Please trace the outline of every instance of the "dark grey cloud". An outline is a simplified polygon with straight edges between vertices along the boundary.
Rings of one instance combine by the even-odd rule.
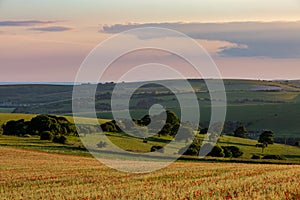
[[[51,26],[47,27],[43,27],[29,28],[29,30],[37,31],[48,32],[60,32],[72,30],[72,28],[63,26]]]
[[[135,24],[117,24],[110,26],[103,26],[102,31],[106,33],[117,33],[134,28],[153,27],[160,27],[172,29],[182,32],[195,39],[228,41],[239,45],[236,47],[226,47],[220,50],[219,55],[224,56],[250,57],[257,56],[279,58],[300,58],[300,22],[231,22],[229,23],[157,23]],[[144,39],[151,38],[148,34]]]
[[[0,26],[30,26],[43,25],[48,24],[55,23],[55,21],[48,21],[32,20],[25,20],[21,21],[0,21]]]

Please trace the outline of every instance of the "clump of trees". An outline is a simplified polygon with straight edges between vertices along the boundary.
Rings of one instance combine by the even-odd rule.
[[[66,142],[66,136],[71,135],[78,136],[75,125],[70,122],[64,117],[57,116],[51,115],[39,115],[26,122],[24,119],[7,121],[7,123],[2,126],[4,135],[13,135],[17,136],[32,135],[39,135],[41,140],[52,140],[53,142],[64,143]]]
[[[103,132],[120,132],[122,131],[116,123],[116,121],[114,120],[110,121],[109,121],[100,125],[101,128]]]
[[[238,147],[234,146],[224,146],[214,145],[211,143],[205,143],[202,147],[202,143],[201,142],[197,137],[193,142],[187,149],[185,148],[180,149],[179,152],[181,154],[185,155],[198,156],[201,148],[209,150],[211,150],[207,155],[207,156],[216,157],[235,158],[237,158],[243,155],[243,153]]]
[[[234,146],[222,146],[222,148],[224,151],[225,156],[223,157],[230,157],[237,158],[243,155],[243,153],[238,147]]]

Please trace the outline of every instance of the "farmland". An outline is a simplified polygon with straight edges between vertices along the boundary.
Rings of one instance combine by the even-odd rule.
[[[224,80],[227,98],[227,109],[226,122],[240,122],[245,125],[248,131],[258,132],[264,129],[271,129],[276,133],[275,137],[284,137],[299,138],[299,132],[298,127],[300,116],[300,96],[299,81],[269,81],[247,80]],[[31,113],[36,114],[45,113],[63,115],[72,115],[72,86],[68,85],[48,85],[6,85],[0,86],[0,103],[1,105],[0,112]],[[186,98],[186,94],[191,90],[182,86],[179,81],[173,80],[167,82],[177,88],[176,95],[184,98],[183,106],[179,108],[175,95],[170,93],[166,88],[152,85],[147,85],[135,92],[136,98],[132,98],[130,102],[130,112],[134,118],[140,118],[148,113],[147,105],[155,103],[160,103],[176,113],[180,116],[180,109],[186,109],[193,112],[194,108],[190,107],[190,99]],[[197,95],[200,107],[201,122],[206,125],[210,119],[211,107],[211,99],[204,80],[189,80],[190,83]],[[96,110],[99,118],[112,119],[112,115],[110,109],[110,96],[115,85],[112,83],[98,84],[96,95]],[[133,88],[135,83],[122,83],[124,87]],[[84,117],[91,117],[91,112],[83,112],[79,114]],[[114,113],[118,113],[122,116],[125,110],[121,108]],[[82,85],[83,90],[87,85]],[[193,120],[192,116],[189,120]]]
[[[132,174],[122,173],[107,167],[92,158],[64,155],[53,154],[6,147],[0,147],[1,162],[0,167],[0,199],[8,199],[121,199],[229,199],[299,199],[300,191],[299,187],[300,169],[300,165],[279,165],[249,164],[185,162],[177,162],[164,169],[148,174]]]

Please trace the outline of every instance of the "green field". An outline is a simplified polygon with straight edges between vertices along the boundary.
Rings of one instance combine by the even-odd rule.
[[[67,144],[58,144],[48,141],[42,141],[37,137],[31,137],[29,138],[13,136],[0,136],[0,146],[14,147],[28,149],[36,150],[46,152],[65,154],[85,156],[92,156],[85,149],[80,139],[76,137],[68,137],[68,141]],[[218,144],[221,146],[235,146],[241,149],[245,153],[238,159],[233,159],[236,160],[248,162],[252,156],[254,154],[263,156],[264,155],[273,154],[285,156],[287,160],[282,162],[284,163],[290,161],[296,161],[300,163],[300,147],[291,146],[287,145],[279,144],[268,145],[265,149],[263,154],[261,148],[254,147],[257,142],[258,141],[246,139],[233,137],[229,136],[221,136]],[[153,137],[148,139],[148,143],[143,143],[142,139],[136,138],[121,134],[117,133],[106,133],[107,138],[116,145],[121,148],[127,151],[135,152],[139,152],[143,153],[150,152],[150,148],[154,145],[159,145],[163,146],[170,142],[171,138],[167,137],[157,138],[159,137]],[[197,157],[183,156],[183,158],[189,158],[189,160],[193,160]],[[219,158],[220,161],[229,159]],[[203,135],[196,136],[203,139]],[[103,156],[107,156],[104,152]],[[107,150],[104,148],[100,150]],[[113,154],[109,154],[110,157]]]
[[[285,137],[300,138],[299,131],[300,109],[300,91],[299,87],[300,81],[270,81],[248,80],[229,80],[224,80],[227,98],[227,109],[226,122],[240,122],[244,124],[249,132],[259,132],[264,129],[272,129],[275,133],[275,137],[281,138]],[[0,86],[0,102],[6,102],[15,104],[16,110],[13,112],[22,113],[34,113],[32,114],[46,113],[60,115],[72,115],[72,86],[42,85],[12,85],[10,86]],[[169,109],[180,115],[180,109],[186,109],[189,113],[195,109],[189,106],[192,100],[185,94],[192,91],[186,88],[177,80],[165,80],[169,83],[176,88],[176,95],[182,97],[183,101],[180,108],[175,95],[165,88],[161,86],[153,85],[146,85],[135,92],[135,97],[130,100],[130,111],[133,118],[140,118],[149,113],[148,108],[143,108],[143,101],[150,105],[154,103],[158,103],[163,105]],[[205,84],[205,80],[189,80],[189,81],[197,95],[200,107],[201,123],[206,124],[210,121],[211,105],[210,95]],[[112,115],[109,109],[110,101],[110,95],[114,88],[115,84],[111,83],[97,85],[96,100],[97,114],[100,119],[112,119]],[[125,94],[128,89],[135,87],[135,83],[121,83]],[[79,114],[83,117],[90,117],[93,115],[88,112],[83,112]],[[124,114],[125,109],[121,108],[115,113]],[[2,107],[0,111],[11,112],[12,110]],[[122,97],[116,100],[116,102],[122,102]],[[83,85],[82,89],[84,92],[87,86]],[[194,121],[193,116],[187,120]]]
[[[5,124],[7,121],[12,120],[18,120],[23,119],[26,121],[30,121],[34,116],[35,118],[36,114],[29,114],[11,113],[0,113],[0,125]],[[83,117],[80,117],[76,119],[79,124],[95,124],[95,120],[88,118]],[[98,122],[101,124],[111,120],[105,119],[98,119]],[[67,120],[68,120],[73,123],[74,121],[73,117],[69,116],[65,116]]]

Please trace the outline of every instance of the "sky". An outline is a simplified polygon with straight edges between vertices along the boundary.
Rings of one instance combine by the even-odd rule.
[[[218,67],[222,78],[278,79],[300,79],[300,0],[242,0],[191,0],[187,1],[177,0],[153,0],[149,1],[133,0],[39,0],[0,0],[0,82],[42,82],[70,82],[74,81],[77,73],[82,63],[87,56],[96,46],[117,34],[134,28],[153,27],[167,28],[182,32],[194,40],[206,50]],[[122,71],[122,67],[129,66],[148,61],[149,51],[144,54],[131,55],[117,63],[111,70],[111,74]],[[167,39],[156,35],[139,38],[139,40],[151,40],[158,42]],[[188,67],[176,61],[168,61],[169,65],[188,69]],[[176,38],[169,37],[171,47],[176,44]],[[107,81],[116,81],[113,76],[107,75]],[[151,57],[157,58],[159,52],[152,53]],[[126,45],[132,41],[124,41],[120,46]],[[167,59],[170,55],[166,55],[161,61]],[[158,74],[153,72],[152,77]],[[185,48],[183,43],[181,48]]]

